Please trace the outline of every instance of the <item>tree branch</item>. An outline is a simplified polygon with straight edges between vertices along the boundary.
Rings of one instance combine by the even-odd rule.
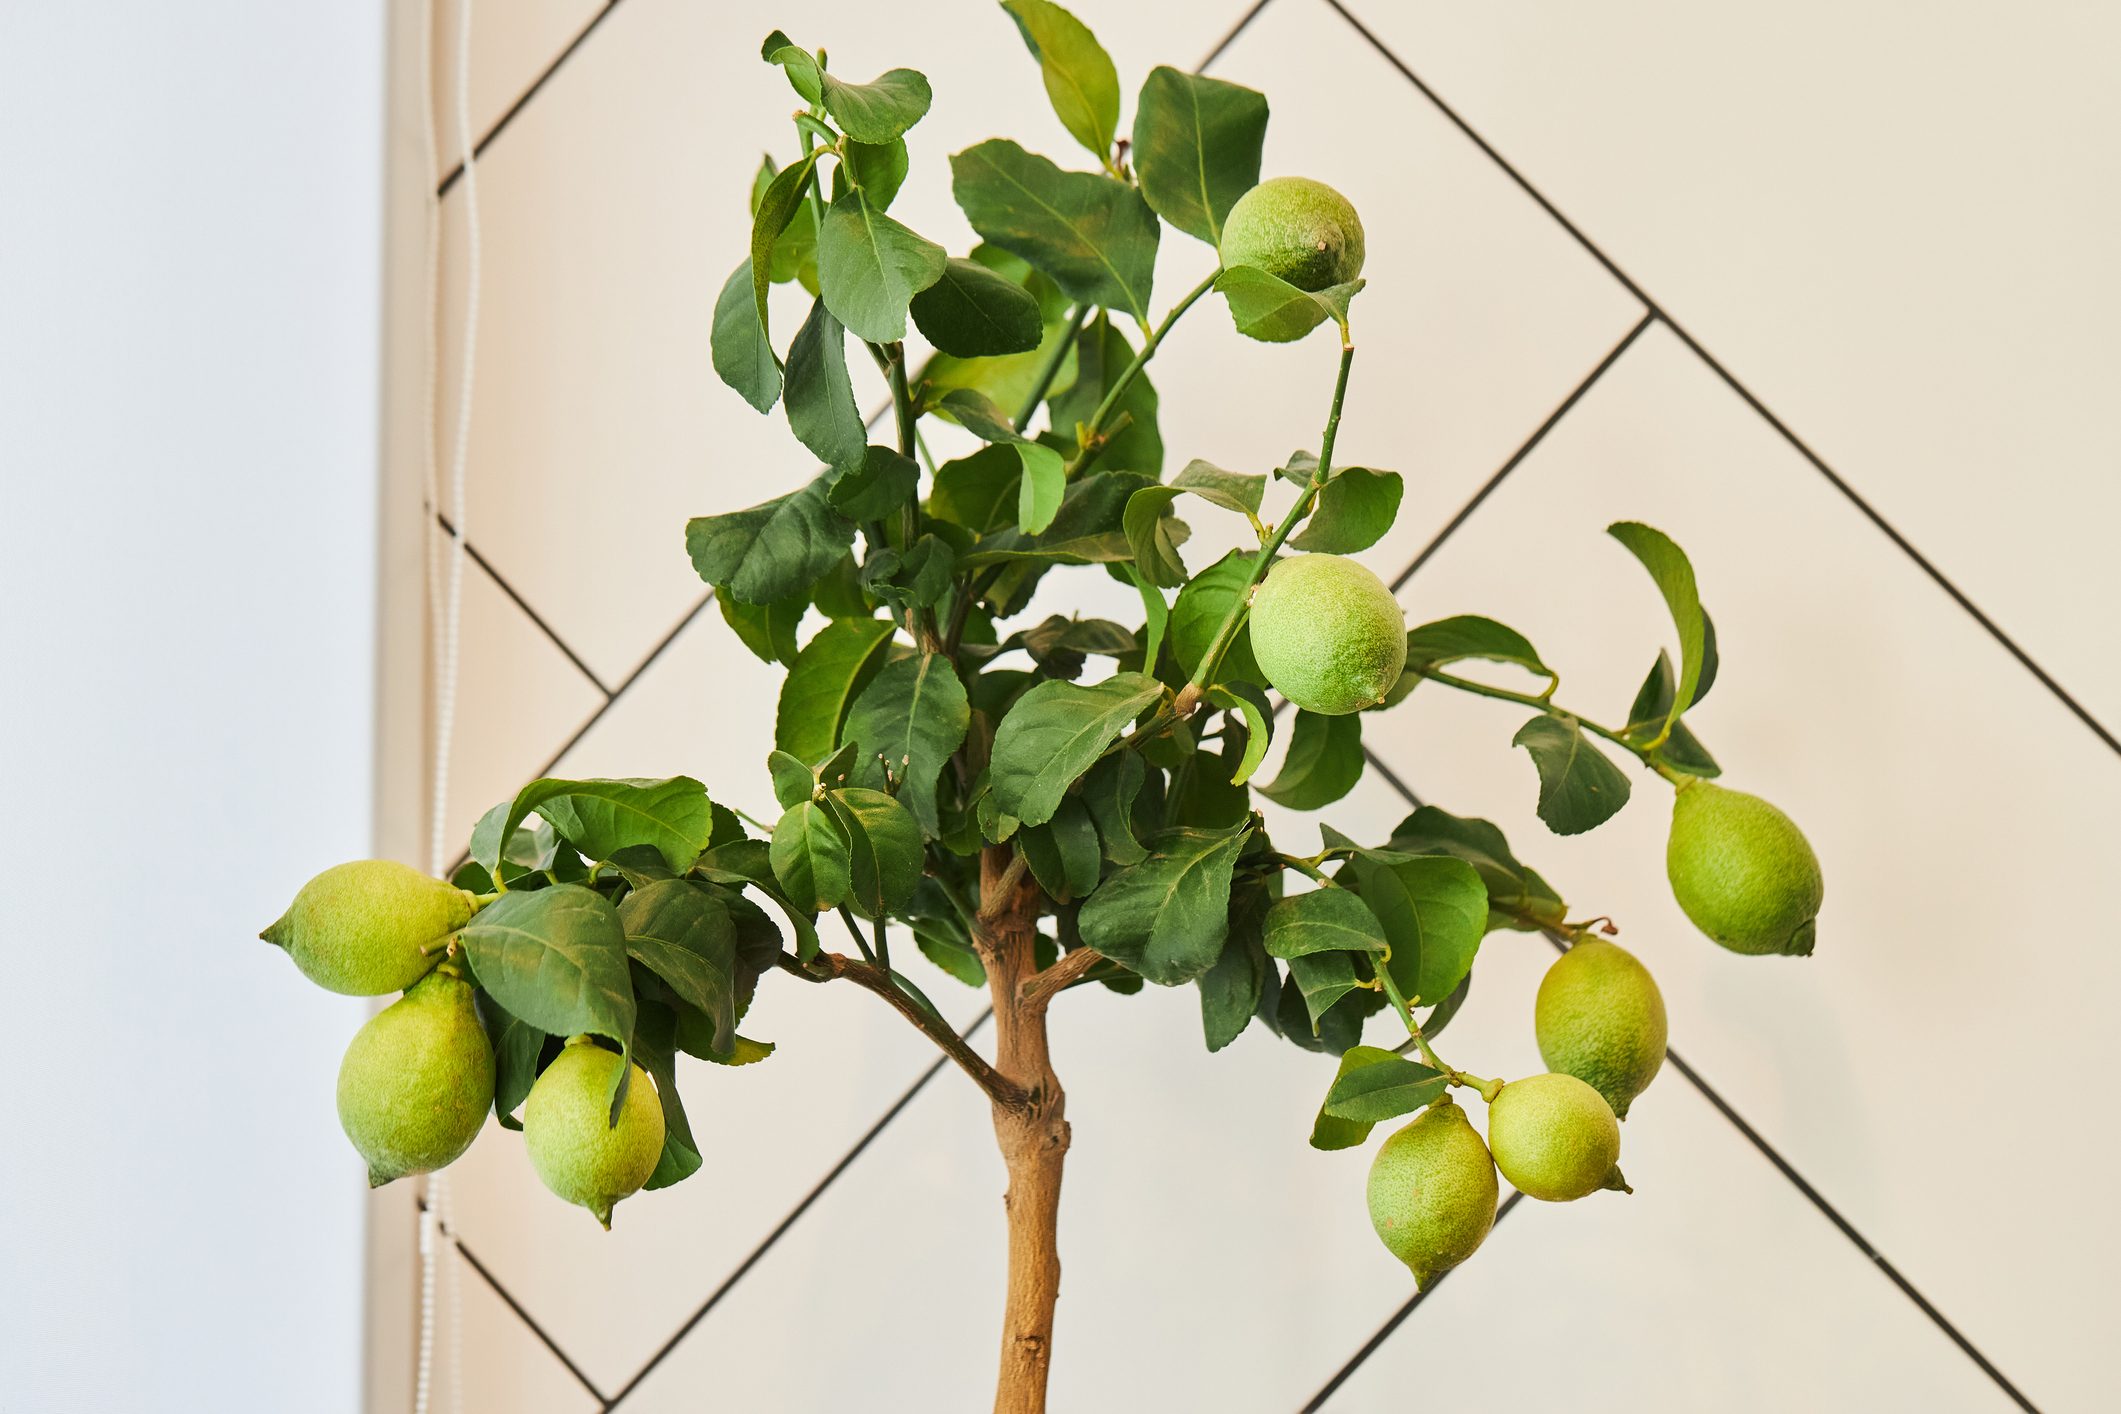
[[[912,1024],[925,1034],[976,1083],[994,1104],[1007,1108],[1020,1108],[1027,1100],[1021,1088],[1003,1076],[937,1015],[926,1010],[900,989],[885,971],[866,962],[831,952],[821,952],[808,966],[813,979],[820,970],[830,977],[847,979],[881,997]],[[787,967],[792,960],[784,958],[782,966]]]
[[[1019,1001],[1025,1008],[1043,1008],[1061,991],[1072,985],[1105,957],[1093,948],[1083,947],[1068,953],[1053,964],[1024,981],[1019,988]]]
[[[991,921],[1000,916],[1009,906],[1015,891],[1027,868],[1026,858],[1020,852],[1013,856],[1003,872],[991,884],[984,883],[978,916],[981,921]]]

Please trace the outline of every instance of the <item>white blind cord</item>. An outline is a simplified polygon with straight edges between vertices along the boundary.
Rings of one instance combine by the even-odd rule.
[[[449,772],[455,724],[466,525],[466,481],[481,290],[481,240],[475,158],[469,107],[472,0],[458,0],[454,100],[455,135],[463,166],[461,203],[467,230],[466,290],[458,401],[450,461],[450,542],[446,591],[433,554],[439,496],[437,457],[439,374],[436,327],[439,316],[440,216],[438,145],[434,122],[433,3],[423,6],[421,49],[423,85],[422,118],[427,174],[425,353],[426,412],[423,445],[425,492],[423,566],[433,654],[434,730],[431,768],[430,871],[440,875],[447,866]],[[448,1173],[430,1175],[418,1233],[421,1268],[419,1333],[414,1414],[429,1414],[436,1328],[436,1277],[441,1245],[447,1244],[446,1280],[451,1408],[463,1407],[461,1271],[454,1240],[454,1216]]]

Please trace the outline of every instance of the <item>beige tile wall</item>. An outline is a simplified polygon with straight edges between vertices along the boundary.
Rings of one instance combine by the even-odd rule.
[[[1401,592],[1415,616],[1487,611],[1530,633],[1583,702],[1624,704],[1661,636],[1662,608],[1603,524],[1646,518],[1693,550],[1727,661],[1698,729],[1729,766],[1804,821],[1831,872],[1826,938],[1810,963],[1745,962],[1693,936],[1661,882],[1661,791],[1591,836],[1557,841],[1538,826],[1509,708],[1424,693],[1369,732],[1375,754],[1419,793],[1498,822],[1584,911],[1613,913],[1666,987],[1676,1047],[1706,1083],[2040,1409],[2100,1409],[2121,1377],[2110,1340],[2121,1232],[2097,1182],[2120,1162],[2097,1042],[2121,973],[2099,905],[2117,853],[2114,755],[1661,323],[1642,332]],[[2115,279],[2090,244],[2112,226],[2113,87],[2102,75],[2121,23],[2091,7],[1882,6],[1861,15],[1807,0],[1773,14],[1668,2],[1403,7],[1366,0],[1357,16],[2105,722],[2121,720],[2106,539],[2115,521]],[[530,774],[697,774],[735,805],[764,808],[775,677],[735,644],[682,555],[683,518],[752,503],[812,474],[777,418],[757,418],[713,378],[705,340],[714,293],[742,252],[745,189],[790,97],[755,43],[776,22],[860,71],[920,61],[938,88],[902,205],[911,225],[963,248],[942,156],[1000,128],[1058,156],[1067,148],[1004,16],[964,2],[916,45],[898,7],[816,0],[775,15],[683,0],[479,5],[471,55],[474,123],[484,129],[593,21],[593,30],[479,163],[484,283],[471,446],[470,539],[549,633],[488,576],[471,578],[452,817],[458,832]],[[1668,1072],[1628,1126],[1632,1201],[1526,1205],[1356,1373],[1332,1409],[1835,1410],[2010,1408],[2008,1396],[1685,1077]],[[1205,1056],[1189,991],[1068,999],[1056,1042],[1074,1119],[1056,1408],[1288,1410],[1304,1402],[1409,1295],[1363,1218],[1360,1159],[1302,1145],[1327,1067],[1259,1035]],[[1272,0],[1215,66],[1274,97],[1267,169],[1324,177],[1361,204],[1373,249],[1343,454],[1409,475],[1400,527],[1366,559],[1400,572],[1639,325],[1644,304],[1322,0]],[[491,1127],[456,1173],[459,1226],[469,1247],[606,1397],[617,1392],[931,1061],[918,1038],[860,998],[768,987],[753,1015],[781,1050],[766,1066],[685,1079],[709,1168],[678,1189],[629,1201],[610,1236],[539,1189],[512,1135]],[[999,1168],[972,1092],[942,1076],[625,1400],[627,1410],[979,1407],[1000,1270]],[[1178,330],[1156,372],[1171,452],[1255,469],[1312,440],[1331,373],[1325,342],[1266,349],[1206,310]],[[467,1285],[462,1378],[471,1409],[588,1410],[597,1402],[476,1279]],[[1505,1074],[1537,1068],[1527,1015],[1547,945],[1499,934],[1454,1037]],[[1198,60],[1246,7],[1081,2],[1131,87],[1153,62]],[[466,227],[462,183],[444,203],[444,426],[453,417]],[[1380,776],[1329,813],[1356,835],[1383,833],[1408,806]],[[1158,270],[1173,293],[1209,268],[1205,248],[1174,238]],[[979,999],[936,974],[932,994],[968,1022]]]

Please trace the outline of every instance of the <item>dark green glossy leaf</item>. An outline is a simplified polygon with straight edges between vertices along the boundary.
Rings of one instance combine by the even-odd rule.
[[[1679,677],[1664,722],[1659,725],[1658,732],[1676,723],[1694,702],[1706,659],[1707,631],[1692,565],[1682,549],[1661,532],[1636,522],[1615,522],[1607,530],[1643,563],[1663,596],[1678,631],[1681,649]]]
[[[1363,900],[1345,888],[1325,887],[1283,899],[1268,909],[1263,922],[1263,942],[1268,955],[1286,960],[1321,952],[1336,951],[1384,952],[1388,945],[1382,926]]]
[[[763,41],[761,55],[765,62],[783,67],[792,86],[808,104],[818,104],[822,97],[822,70],[813,54],[796,46],[782,31],[775,29]]]
[[[1366,283],[1361,279],[1309,293],[1259,268],[1236,265],[1220,272],[1213,287],[1225,296],[1237,329],[1248,337],[1267,342],[1292,342],[1302,339],[1326,321],[1346,322],[1350,302]]]
[[[1246,744],[1237,769],[1231,779],[1231,785],[1242,786],[1248,781],[1261,763],[1271,742],[1272,712],[1265,704],[1263,693],[1247,683],[1211,686],[1205,693],[1206,699],[1214,705],[1237,713],[1244,723],[1247,735]]]
[[[710,344],[712,363],[718,376],[760,413],[768,412],[779,399],[782,373],[755,304],[751,265],[748,259],[731,274],[719,295],[714,310]]]
[[[657,880],[631,892],[618,908],[628,954],[664,981],[675,995],[704,1015],[713,1028],[715,1050],[725,1050],[733,1039],[736,1022],[735,981],[735,928],[726,905],[702,886],[686,879]]]
[[[936,784],[948,759],[964,741],[971,719],[966,692],[948,658],[934,654],[916,654],[888,663],[856,698],[842,729],[842,740],[859,743],[867,762],[878,762],[903,784],[898,795],[928,836],[941,834],[936,803]],[[871,780],[865,770],[857,779]]]
[[[893,624],[886,619],[855,619],[829,622],[800,652],[780,691],[775,730],[775,746],[801,761],[814,762],[831,752],[841,742],[840,725],[852,703],[876,671],[881,651],[892,636]]]
[[[1158,234],[1157,220],[1137,190],[1104,174],[1067,171],[1005,139],[991,139],[952,157],[953,189],[958,203],[982,238],[1015,253],[1046,274],[1074,299],[1119,309],[1147,322]]]
[[[1668,655],[1662,651],[1634,700],[1623,736],[1644,745],[1665,728],[1675,696],[1676,678]],[[1702,777],[1714,777],[1721,774],[1720,767],[1682,720],[1671,724],[1669,736],[1656,752],[1658,759],[1677,770]]]
[[[522,1122],[513,1116],[526,1099],[538,1073],[542,1049],[549,1038],[546,1033],[509,1013],[482,988],[474,996],[494,1054],[495,1076],[493,1111],[503,1128],[521,1130]]]
[[[848,835],[835,817],[821,802],[805,800],[787,809],[776,826],[770,849],[771,868],[790,902],[805,913],[821,912],[845,902],[852,888],[852,862]]]
[[[1132,556],[1121,525],[1127,498],[1147,482],[1144,477],[1134,472],[1099,472],[1070,484],[1048,528],[1034,536],[1014,527],[983,538],[977,547],[959,561],[963,568],[978,568],[1004,562],[1082,564],[1124,561]],[[989,602],[1000,602],[1001,595],[992,595]]]
[[[999,809],[1029,825],[1050,820],[1068,788],[1097,762],[1109,745],[1142,713],[1161,698],[1165,690],[1159,681],[1138,673],[1120,673],[1091,687],[1056,681],[1041,682],[1027,691],[1005,715],[995,735],[989,770],[991,791]]]
[[[834,317],[857,337],[873,343],[890,343],[904,338],[909,305],[914,295],[934,284],[942,275],[948,258],[942,247],[923,238],[872,204],[859,187],[844,192],[829,208],[820,227],[817,255],[823,302]]]
[[[1403,495],[1403,480],[1397,473],[1360,467],[1346,467],[1334,472],[1321,490],[1313,512],[1303,528],[1289,543],[1298,549],[1316,553],[1351,554],[1375,544],[1393,526]]]
[[[785,810],[800,802],[811,798],[816,792],[818,784],[816,773],[812,765],[785,751],[775,750],[768,755],[768,767],[778,804]]]
[[[939,279],[912,298],[911,313],[922,334],[943,353],[968,358],[1013,354],[1037,349],[1042,341],[1044,327],[1037,299],[1020,284],[972,260],[951,258]]]
[[[1316,810],[1345,796],[1361,777],[1365,764],[1361,741],[1361,717],[1356,714],[1329,716],[1299,709],[1292,731],[1288,753],[1274,781],[1257,787],[1265,796],[1290,809]]]
[[[1180,493],[1179,487],[1153,484],[1136,491],[1129,499],[1123,517],[1123,527],[1135,565],[1145,579],[1156,586],[1177,587],[1185,584],[1189,575],[1178,548],[1186,537],[1186,524],[1171,514],[1171,506]]]
[[[797,630],[809,605],[809,595],[801,592],[770,604],[746,604],[718,586],[715,597],[720,615],[748,649],[763,662],[792,665],[798,650]]]
[[[1195,459],[1187,464],[1170,483],[1176,489],[1190,493],[1213,504],[1256,520],[1261,510],[1267,479],[1266,475],[1230,472],[1203,460]]]
[[[1144,606],[1145,622],[1142,638],[1144,670],[1154,674],[1158,669],[1162,645],[1168,630],[1170,609],[1161,592],[1133,565],[1124,567],[1130,582],[1134,584]]]
[[[603,860],[629,845],[654,846],[675,872],[688,869],[706,847],[713,828],[712,810],[702,783],[682,776],[660,780],[580,780],[542,779],[520,790],[511,809],[516,821],[534,809],[564,838],[593,859]]]
[[[802,205],[815,171],[815,155],[809,155],[773,176],[755,206],[750,239],[749,266],[755,312],[761,339],[767,342],[770,351],[770,318],[767,299],[776,243]]]
[[[1409,631],[1407,663],[1410,671],[1419,667],[1442,668],[1455,662],[1473,659],[1512,664],[1549,679],[1549,692],[1559,676],[1543,663],[1534,647],[1517,631],[1494,620],[1474,615],[1461,615],[1425,624]]]
[[[1083,779],[1082,795],[1099,832],[1105,857],[1120,865],[1132,865],[1146,858],[1148,851],[1136,840],[1131,823],[1132,811],[1146,777],[1146,768],[1139,754],[1131,750],[1119,750],[1101,760]]]
[[[1540,715],[1527,722],[1512,739],[1512,744],[1528,749],[1540,776],[1538,815],[1557,834],[1570,835],[1586,832],[1607,821],[1627,803],[1631,788],[1627,777],[1590,741],[1575,719]]]
[[[1455,816],[1434,806],[1422,806],[1400,822],[1386,848],[1400,853],[1448,855],[1467,861],[1477,872],[1488,892],[1488,927],[1532,931],[1557,924],[1566,919],[1566,904],[1545,880],[1515,857],[1501,831],[1487,820]]]
[[[908,149],[902,138],[879,144],[862,143],[849,138],[845,147],[845,157],[839,170],[849,182],[860,189],[873,209],[880,211],[887,209],[901,188],[910,168]]]
[[[1135,362],[1135,349],[1109,316],[1101,312],[1077,333],[1075,357],[1076,375],[1070,386],[1048,399],[1053,433],[1067,451],[1077,451],[1076,426],[1089,422],[1102,402]],[[1161,472],[1165,455],[1159,427],[1160,398],[1147,373],[1137,373],[1120,393],[1103,427],[1104,440],[1095,464],[1104,471],[1123,470],[1144,473],[1152,482]]]
[[[481,910],[459,934],[465,955],[480,986],[509,1014],[548,1034],[564,1037],[590,1032],[629,1047],[637,1008],[628,969],[624,933],[616,910],[599,893],[578,884],[563,884],[532,892],[511,892]]]
[[[783,401],[790,427],[799,441],[822,461],[832,468],[851,468],[860,465],[867,445],[867,431],[855,401],[845,359],[844,328],[821,299],[816,302],[789,349],[784,376]]]
[[[1238,602],[1249,584],[1255,554],[1234,551],[1193,578],[1178,595],[1170,615],[1170,639],[1173,656],[1187,675],[1196,671],[1232,605]],[[1253,654],[1248,635],[1242,624],[1230,643],[1212,680],[1220,682],[1238,680],[1264,685],[1266,680]]]
[[[1177,985],[1206,973],[1219,960],[1229,928],[1229,905],[1232,869],[1251,826],[1243,824],[1227,830],[1177,829],[1158,835],[1147,858],[1112,875],[1082,904],[1077,923],[1084,941],[1158,985]]]
[[[1366,1019],[1388,1004],[1379,991],[1362,986],[1348,992],[1313,1021],[1302,986],[1293,973],[1283,981],[1271,1018],[1266,1018],[1264,1000],[1262,1013],[1277,1034],[1302,1049],[1338,1056],[1359,1042]]]
[[[1102,162],[1108,158],[1118,128],[1120,96],[1117,74],[1112,60],[1088,28],[1070,12],[1046,0],[1003,0],[1003,8],[1010,13],[1032,55],[1039,60],[1047,93],[1055,111],[1069,133]]]
[[[1270,897],[1263,888],[1253,888],[1232,896],[1229,932],[1216,965],[1197,978],[1205,1042],[1210,1053],[1221,1050],[1243,1032],[1260,1008],[1263,993],[1270,981],[1278,987],[1280,981],[1260,942],[1260,919]]]
[[[827,797],[848,839],[851,862],[851,901],[861,915],[874,919],[904,907],[911,901],[922,872],[922,833],[912,813],[901,803],[885,793],[860,787],[831,792]]]
[[[990,445],[971,455],[940,465],[935,474],[928,502],[930,515],[985,536],[1007,525],[1017,497],[1022,464],[1020,455],[1009,445]]]
[[[1333,1117],[1372,1125],[1422,1109],[1443,1095],[1449,1084],[1448,1077],[1425,1065],[1388,1052],[1384,1058],[1346,1070],[1338,1075],[1325,1100],[1324,1113]]]
[[[1487,891],[1478,873],[1464,860],[1443,856],[1406,856],[1380,851],[1363,851],[1348,866],[1366,904],[1383,929],[1390,946],[1389,970],[1411,1005],[1447,997],[1471,969],[1487,924]]]
[[[1144,196],[1158,215],[1175,227],[1212,245],[1220,245],[1223,221],[1236,200],[1258,183],[1269,110],[1265,95],[1238,85],[1161,66],[1152,70],[1139,93],[1133,131],[1132,158]]]
[[[1314,1123],[1310,1144],[1317,1149],[1330,1151],[1356,1147],[1366,1142],[1373,1127],[1372,1123],[1335,1117],[1323,1103]],[[1402,1060],[1391,1051],[1372,1046],[1356,1045],[1344,1050],[1329,1096],[1351,1077],[1363,1070]]]
[[[829,114],[849,137],[866,144],[887,144],[899,138],[924,116],[932,102],[932,90],[924,75],[911,69],[899,68],[890,70],[866,84],[847,83],[828,72],[822,75],[822,102]]]
[[[1424,1036],[1432,1042],[1440,1035],[1461,1009],[1470,992],[1472,974],[1470,970],[1466,975],[1445,999],[1434,1007],[1420,1023]]]
[[[653,1079],[664,1120],[664,1147],[657,1165],[644,1185],[648,1191],[670,1186],[696,1173],[704,1164],[677,1091],[675,1062],[677,1023],[670,1007],[659,1002],[643,1004],[636,1032],[635,1058]]]
[[[686,549],[701,578],[747,604],[770,604],[808,591],[814,582],[828,572],[852,544],[855,525],[830,506],[822,478],[797,491],[740,511],[691,519],[686,526]]]
[[[1349,954],[1338,952],[1304,954],[1288,960],[1289,975],[1300,991],[1314,1037],[1319,1034],[1319,1022],[1326,1012],[1347,995],[1363,985],[1355,970]]]
[[[1055,901],[1063,904],[1088,896],[1097,888],[1101,871],[1101,852],[1098,834],[1088,808],[1078,796],[1064,796],[1048,823],[1021,828],[1016,837],[1036,880]]]
[[[841,475],[831,487],[828,498],[834,508],[852,521],[879,521],[896,512],[913,496],[918,484],[920,468],[916,462],[887,447],[869,445],[860,466]]]

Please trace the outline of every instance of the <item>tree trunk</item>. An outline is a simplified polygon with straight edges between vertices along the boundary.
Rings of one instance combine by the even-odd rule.
[[[1043,1414],[1052,1352],[1053,1324],[1060,1277],[1056,1228],[1064,1162],[1070,1139],[1063,1091],[1051,1066],[1046,1033],[1046,997],[1024,1000],[1020,985],[1036,970],[1036,888],[1022,881],[1004,883],[1009,851],[989,848],[983,861],[983,898],[996,888],[1008,887],[980,940],[995,1011],[997,1070],[1025,1092],[1023,1105],[995,1105],[993,1117],[997,1141],[1007,1169],[1008,1270],[1000,1362],[994,1406],[995,1414]]]

